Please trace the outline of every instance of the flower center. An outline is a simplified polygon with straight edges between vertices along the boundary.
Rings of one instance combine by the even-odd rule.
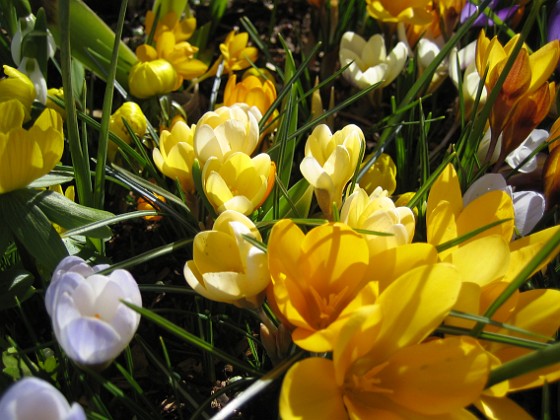
[[[345,384],[345,388],[350,391],[361,393],[364,392],[373,393],[392,394],[394,391],[386,387],[382,387],[382,381],[378,374],[388,365],[388,361],[380,364],[376,365],[362,373],[362,369],[352,369],[353,371],[347,377]]]
[[[332,323],[338,316],[348,302],[346,298],[348,294],[348,286],[346,286],[341,290],[324,296],[318,293],[316,289],[310,285],[309,290],[312,299],[312,303],[315,307],[317,311],[314,311],[318,329],[323,329]]]

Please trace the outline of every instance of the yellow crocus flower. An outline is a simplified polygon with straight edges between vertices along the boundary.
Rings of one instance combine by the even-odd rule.
[[[157,41],[162,33],[170,31],[174,34],[175,37],[178,42],[189,40],[196,29],[197,20],[191,16],[180,20],[178,15],[175,11],[171,11],[159,18],[154,34],[154,40]],[[156,14],[151,10],[146,12],[145,25],[145,31],[148,35],[151,33]]]
[[[0,79],[0,102],[8,101],[12,99],[16,99],[22,103],[25,111],[25,121],[29,120],[30,114],[31,106],[36,96],[36,92],[33,83],[28,76],[16,69],[7,65],[2,66],[7,77]]]
[[[192,173],[192,168],[195,158],[193,143],[195,125],[188,126],[184,121],[178,121],[172,126],[171,131],[167,130],[163,130],[160,134],[159,148],[154,148],[152,153],[154,162],[157,167],[162,173],[170,178],[179,182],[183,190],[188,193],[194,193],[194,183]]]
[[[226,210],[234,210],[245,215],[249,215],[262,204],[270,192],[274,183],[275,167],[268,154],[262,153],[252,158],[243,152],[234,152],[226,157],[223,162],[215,157],[211,157],[205,164],[202,172],[204,193],[216,211],[220,213]]]
[[[368,196],[367,192],[361,188],[357,188],[345,201],[340,213],[340,221],[347,224],[353,228],[385,233],[390,235],[386,236],[364,233],[368,243],[370,253],[370,257],[385,250],[412,242],[415,228],[415,219],[412,210],[407,207],[396,207],[394,202],[388,196],[388,192],[379,187]]]
[[[461,284],[459,274],[448,264],[435,264],[415,268],[401,276],[381,294],[375,304],[362,307],[347,319],[334,343],[332,360],[313,356],[296,363],[285,376],[280,397],[280,414],[282,418],[314,419],[319,418],[354,419],[379,418],[428,418],[432,416],[465,417],[469,414],[464,408],[476,400],[483,391],[490,369],[490,358],[474,338],[459,337],[425,340],[448,314],[456,300]]]
[[[300,170],[305,178],[313,187],[317,201],[323,213],[327,218],[331,218],[333,202],[340,208],[343,189],[354,173],[361,158],[360,154],[365,145],[365,140],[363,132],[358,126],[351,124],[333,134],[327,125],[321,123],[312,132],[305,145],[305,156],[300,165]]]
[[[17,99],[0,102],[0,194],[23,188],[34,180],[48,173],[59,162],[63,152],[64,140],[61,117],[56,111],[47,108],[39,116],[31,128],[25,130],[22,126],[25,118],[25,109],[23,104]]]
[[[366,0],[367,13],[374,19],[384,22],[395,23],[400,22],[421,25],[430,23],[432,19],[431,8],[431,0]]]
[[[137,103],[129,101],[124,103],[111,115],[109,123],[109,129],[121,139],[130,145],[133,140],[123,121],[125,119],[135,136],[141,139],[147,131],[147,120],[140,107]],[[108,157],[110,161],[114,160],[118,148],[116,144],[111,141],[108,147]]]
[[[158,95],[167,94],[179,88],[182,80],[179,76],[171,63],[163,59],[155,59],[148,61],[140,61],[131,68],[128,81],[129,85],[130,93],[137,98],[147,98]]]
[[[273,283],[272,292],[276,308],[293,327],[292,339],[297,345],[309,351],[323,352],[332,350],[332,341],[335,337],[343,320],[364,303],[374,303],[376,295],[374,290],[365,287],[370,280],[369,269],[369,252],[367,242],[364,237],[343,223],[331,223],[319,226],[304,234],[291,220],[285,219],[276,223],[271,231],[268,243],[268,253],[269,267]]]
[[[258,51],[256,47],[247,47],[249,37],[247,32],[237,33],[234,29],[226,37],[223,43],[221,43],[219,47],[224,61],[224,68],[227,73],[231,73],[248,68],[253,63],[255,63],[258,57]]]
[[[228,303],[241,307],[257,308],[263,301],[266,289],[270,281],[266,253],[253,245],[245,238],[248,236],[260,242],[262,241],[261,235],[252,221],[238,212],[231,210],[227,210],[218,216],[214,223],[212,230],[198,233],[195,237],[193,247],[193,260],[188,261],[184,268],[184,275],[187,282],[196,292],[208,299],[215,301]]]
[[[250,106],[256,106],[262,114],[265,114],[277,96],[275,85],[272,81],[267,79],[262,80],[252,74],[245,77],[238,83],[236,74],[230,75],[224,91],[224,105],[229,106],[239,103],[244,103]]]

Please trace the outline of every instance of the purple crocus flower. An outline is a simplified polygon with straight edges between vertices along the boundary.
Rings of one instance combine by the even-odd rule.
[[[508,19],[513,16],[518,9],[520,5],[516,5],[496,10],[495,9],[498,4],[498,0],[492,0],[488,6],[502,21],[506,21]],[[477,12],[478,6],[468,1],[462,11],[460,21],[462,23],[470,17]],[[494,26],[494,21],[484,14],[481,14],[475,21],[472,26]]]
[[[556,1],[556,2],[550,13],[549,17],[548,26],[548,42],[555,40],[560,39],[560,1]]]

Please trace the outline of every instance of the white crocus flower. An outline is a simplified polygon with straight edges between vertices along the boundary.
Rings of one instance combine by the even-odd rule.
[[[505,160],[508,165],[513,168],[516,168],[526,159],[541,145],[548,139],[549,135],[548,131],[541,129],[534,129],[526,139],[514,150],[507,156]],[[535,153],[523,166],[518,168],[518,171],[522,173],[529,173],[534,171],[537,167],[537,158]]]
[[[506,157],[505,162],[513,169],[517,168],[518,172],[525,173],[533,172],[537,167],[538,163],[536,154],[529,159],[524,165],[518,168],[518,166],[528,157],[541,145],[547,140],[549,134],[546,130],[538,129],[534,129],[524,141]],[[484,161],[489,147],[491,136],[490,127],[481,139],[477,153],[479,160]],[[500,134],[493,154],[489,162],[491,164],[495,163],[498,159],[501,148],[502,140],[502,135]]]
[[[476,41],[469,44],[460,50],[453,48],[450,53],[448,70],[450,78],[458,90],[459,88],[459,77],[460,71],[464,71],[461,80],[461,89],[468,113],[472,112],[472,107],[475,101],[482,82],[477,70],[475,61],[476,45]],[[483,84],[479,100],[479,108],[486,102],[487,94],[487,90]]]
[[[505,178],[500,174],[490,173],[481,177],[470,186],[463,196],[463,205],[465,206],[479,197],[490,191],[499,190],[504,191],[509,194],[513,201],[514,208],[515,226],[520,235],[524,236],[531,232],[543,215],[545,210],[545,199],[543,195],[534,191],[524,191],[514,192],[511,186],[507,185]]]
[[[137,306],[143,305],[137,283],[127,270],[115,270],[108,276],[97,274],[104,266],[89,267],[80,257],[71,256],[63,259],[56,268],[45,296],[46,309],[50,316],[56,338],[70,359],[80,365],[96,368],[104,368],[124,350],[133,337],[139,325],[140,315],[125,305],[121,301],[129,302]]]
[[[391,52],[387,54],[385,43],[383,36],[379,34],[372,35],[366,43],[366,40],[354,32],[346,32],[342,37],[340,45],[339,56],[341,67],[350,64],[343,74],[348,81],[361,89],[363,89],[380,82],[382,87],[389,85],[400,73],[404,67],[407,57],[407,50],[406,45],[402,42],[398,42]]]
[[[0,400],[0,419],[7,420],[85,420],[86,416],[84,410],[78,403],[74,403],[70,406],[63,394],[49,383],[41,379],[33,377],[25,377],[17,382],[9,388]]]
[[[361,158],[360,154],[365,145],[365,140],[363,132],[358,126],[351,124],[332,134],[327,125],[323,124],[317,126],[307,140],[305,147],[305,156],[300,165],[300,170],[304,177],[313,187],[319,206],[327,218],[331,217],[333,202],[340,208],[343,189],[354,173]]]
[[[196,157],[200,162],[201,168],[212,156],[223,162],[226,156],[234,152],[241,152],[250,155],[254,152],[260,141],[259,129],[258,125],[262,115],[257,107],[241,103],[230,106],[223,106],[213,111],[206,112],[197,122],[193,140],[193,145]]]

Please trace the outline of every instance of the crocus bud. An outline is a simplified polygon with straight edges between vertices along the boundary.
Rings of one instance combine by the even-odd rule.
[[[170,93],[178,88],[181,80],[172,64],[166,60],[162,59],[155,59],[155,60],[136,63],[130,70],[128,82],[130,89],[130,93],[137,98],[147,98],[158,95]]]
[[[96,369],[104,369],[122,352],[132,339],[139,325],[140,315],[125,305],[121,301],[129,302],[137,306],[143,305],[137,282],[127,270],[117,269],[107,276],[96,273],[107,267],[101,265],[90,267],[80,257],[70,256],[63,259],[55,269],[51,282],[46,292],[45,301],[46,308],[51,318],[54,332],[57,340],[69,358],[79,365],[87,366]]]
[[[61,392],[44,380],[34,377],[25,377],[10,387],[0,400],[0,418],[4,420],[25,420],[30,419],[53,420],[85,420],[86,416],[82,407],[77,403],[69,404]]]
[[[304,177],[314,188],[318,204],[325,215],[330,219],[333,203],[340,207],[342,199],[342,190],[351,178],[357,168],[358,163],[361,158],[360,154],[365,145],[365,139],[362,130],[355,125],[351,124],[332,134],[327,125],[321,124],[315,128],[305,144],[305,156],[300,165],[300,169]]]
[[[170,178],[178,181],[184,191],[190,193],[194,192],[194,183],[192,173],[192,167],[195,159],[195,155],[193,145],[193,138],[195,129],[195,125],[188,126],[184,121],[177,121],[170,130],[163,130],[160,135],[160,139],[159,148],[154,148],[153,153],[153,159],[155,164],[162,173]]]
[[[245,216],[235,211],[227,210],[216,219],[212,230],[198,233],[194,239],[193,252],[193,260],[188,261],[184,268],[184,275],[188,284],[199,294],[211,300],[233,304],[239,307],[257,308],[264,299],[266,289],[270,281],[266,253],[247,240],[247,236],[262,242],[261,235],[252,221]]]
[[[122,104],[111,116],[109,126],[110,130],[119,136],[123,140],[130,144],[132,139],[123,121],[124,118],[136,136],[141,138],[146,133],[147,125],[147,120],[140,107],[137,103],[129,101]]]

